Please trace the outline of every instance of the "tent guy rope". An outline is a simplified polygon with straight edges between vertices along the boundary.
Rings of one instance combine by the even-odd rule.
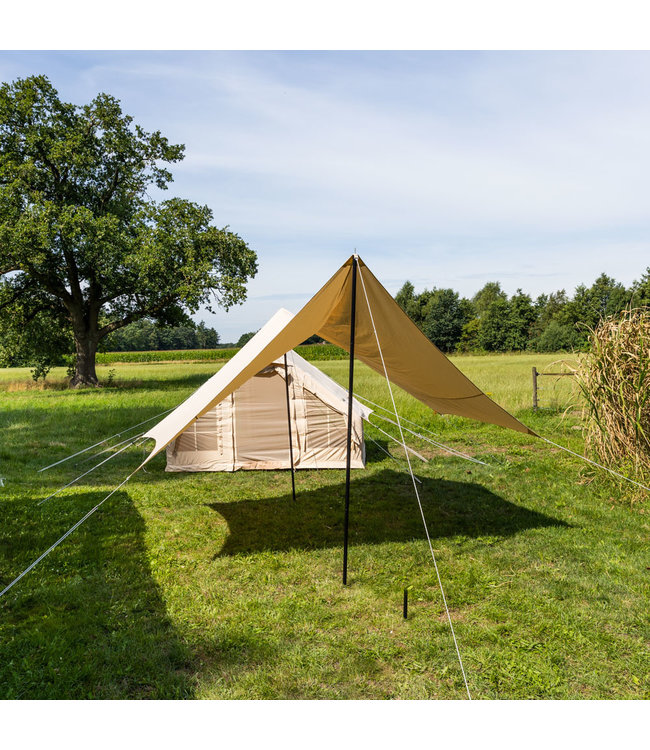
[[[606,471],[613,475],[614,475],[643,489],[650,491],[650,487],[647,486],[613,470],[573,451],[542,436],[539,436],[541,440],[570,454],[590,464]]]
[[[409,446],[404,447],[404,444],[384,430],[371,422],[369,422],[370,425],[387,437],[402,447],[409,451],[419,459],[425,463],[429,460],[413,449]]]
[[[355,398],[360,399],[365,402],[390,414],[393,414],[393,412],[385,407],[372,401],[366,397],[356,393],[354,393]],[[417,423],[402,416],[401,419],[402,422],[410,424],[439,438],[439,434],[429,429],[425,428]]]
[[[645,490],[650,491],[649,487],[614,470],[590,459],[566,447],[556,443],[541,435],[537,435],[538,438],[547,443],[580,459],[581,460],[635,485]],[[463,453],[451,447],[436,441],[430,439],[408,428],[403,428],[415,436],[447,451],[471,461],[487,466],[490,466],[487,463]],[[389,410],[365,397],[355,393],[355,398],[362,400],[388,413],[393,413]],[[406,422],[430,434],[436,435],[438,434],[404,417],[400,417],[401,422]],[[380,414],[375,413],[376,417],[387,421],[397,426],[396,422]],[[372,426],[377,427],[376,425],[369,421]]]
[[[486,462],[481,461],[443,443],[433,440],[413,431],[408,428],[404,428],[413,435],[434,445],[448,452],[474,462],[489,466]],[[431,435],[438,436],[438,434],[404,417],[400,417],[402,422],[406,422]],[[378,404],[356,393],[355,398],[360,399],[390,414],[394,413]],[[381,414],[375,413],[375,416],[396,425],[394,421],[387,418]]]
[[[373,437],[368,437],[369,440],[384,453],[390,458],[396,462],[401,465],[403,461],[394,456],[387,450],[377,441],[372,438]],[[414,477],[419,484],[422,484],[422,481],[418,477]]]
[[[434,437],[438,438],[440,437],[440,433],[430,429],[402,415],[401,419],[403,424],[405,422]],[[392,414],[393,412],[380,404],[377,404],[364,396],[361,396],[356,392],[353,397],[360,399],[370,405],[375,406],[388,414]],[[462,455],[468,455],[455,448],[451,448],[443,443],[439,443],[436,441],[432,441],[433,443],[438,445],[443,448],[456,451]],[[475,443],[467,434],[463,437],[471,446],[476,447]],[[376,416],[380,416],[378,413]]]
[[[137,424],[123,430],[77,452],[60,460],[38,470],[39,473],[47,470],[74,458],[95,448],[138,427],[154,420],[161,416],[166,415],[178,407],[175,406],[170,409],[164,411]]]
[[[452,448],[413,431],[406,427],[403,427],[404,430],[417,437],[451,454],[477,464],[488,466],[487,463],[463,453]],[[375,416],[380,419],[384,420],[396,426],[398,426],[396,422],[380,414],[376,414]]]
[[[430,551],[437,577],[451,632],[469,701],[472,699],[460,651],[456,637],[437,562],[418,489],[405,441],[390,381],[386,367],[381,346],[376,328],[372,311],[366,290],[361,267],[358,270],[372,325],[390,396],[405,452],[407,462],[424,527]]]
[[[145,441],[137,442],[139,438],[135,438],[131,443],[129,443],[114,453],[68,483],[50,495],[39,502],[38,505],[41,505],[84,477],[91,473],[102,465],[111,460],[128,448],[134,445],[139,445]]]
[[[111,445],[81,461],[74,465],[80,467],[89,462],[108,452],[109,452],[130,441],[134,441],[143,436],[145,432],[142,432],[135,435],[132,435],[122,441]]]
[[[102,506],[104,502],[114,495],[119,489],[125,485],[138,470],[139,466],[125,479],[97,504],[89,511],[64,534],[10,583],[0,592],[0,597],[4,596],[7,592],[36,566],[40,562]]]

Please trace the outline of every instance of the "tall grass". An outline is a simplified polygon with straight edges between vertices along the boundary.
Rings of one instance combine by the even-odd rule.
[[[619,316],[606,319],[589,334],[590,352],[582,360],[576,374],[579,387],[585,400],[585,447],[588,454],[605,465],[633,471],[639,477],[650,478],[650,308],[627,310]]]

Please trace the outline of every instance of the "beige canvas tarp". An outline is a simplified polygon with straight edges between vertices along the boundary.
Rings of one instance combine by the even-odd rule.
[[[536,434],[495,403],[465,376],[424,335],[358,257],[358,280],[356,292],[356,339],[355,357],[382,375],[384,371],[371,317],[372,313],[389,379],[435,411],[444,414],[452,414],[505,427],[532,435]],[[156,442],[147,460],[151,459],[196,420],[254,376],[270,363],[288,352],[315,333],[349,351],[353,256],[351,257],[295,316],[284,322],[275,316],[259,334],[254,349],[245,347],[211,379],[145,435]]]
[[[204,414],[167,446],[167,472],[178,472],[289,469],[292,465],[296,469],[338,469],[346,467],[347,409],[347,391],[292,350],[286,355],[287,369],[283,358],[277,359]],[[372,411],[354,399],[351,444],[351,468],[365,468],[365,446],[363,432],[363,420],[368,418]],[[277,315],[288,320],[293,316],[282,309]],[[289,452],[289,432],[293,451]],[[289,416],[287,410],[287,390],[289,407]]]

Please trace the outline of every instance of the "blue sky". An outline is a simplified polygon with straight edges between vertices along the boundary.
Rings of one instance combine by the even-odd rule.
[[[355,249],[392,294],[409,278],[417,287],[452,287],[467,296],[475,293],[486,281],[499,280],[510,294],[519,286],[533,295],[592,281],[603,270],[628,285],[650,265],[650,53],[418,52],[353,53],[345,52],[4,52],[0,54],[0,78],[5,81],[35,73],[46,73],[65,99],[81,105],[103,90],[121,99],[124,110],[146,129],[159,129],[173,141],[186,144],[186,159],[173,168],[175,179],[168,192],[209,205],[219,226],[229,225],[259,253],[260,271],[249,287],[249,301],[225,314],[197,316],[216,328],[226,342],[261,326],[280,305],[296,311]]]

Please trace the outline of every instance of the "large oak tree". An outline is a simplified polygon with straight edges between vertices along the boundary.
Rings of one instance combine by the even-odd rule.
[[[74,341],[76,364],[72,385],[96,385],[95,356],[100,341],[111,332],[145,316],[169,324],[180,322],[202,305],[228,307],[244,300],[247,282],[257,271],[257,256],[237,234],[214,226],[210,208],[178,198],[157,202],[147,195],[152,186],[164,190],[173,178],[165,166],[183,159],[184,146],[171,144],[158,132],[147,132],[124,113],[115,97],[101,93],[84,107],[63,102],[46,76],[36,76],[0,85],[0,318],[19,335],[24,332],[45,338],[37,344],[47,353],[69,332]]]

